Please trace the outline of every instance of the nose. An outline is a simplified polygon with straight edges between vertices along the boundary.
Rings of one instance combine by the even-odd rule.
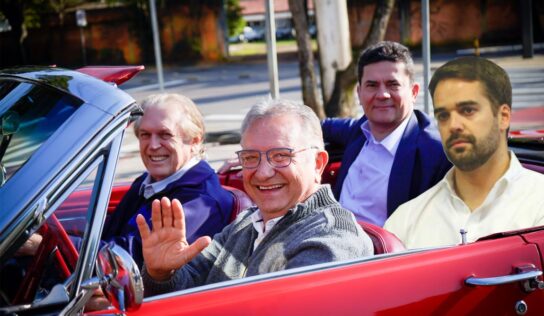
[[[463,130],[463,128],[462,117],[456,113],[454,112],[452,113],[451,113],[449,121],[449,127],[450,131],[455,132]]]
[[[149,146],[151,149],[157,149],[161,147],[160,137],[159,139],[158,135],[151,135],[150,139]]]
[[[377,89],[376,93],[376,97],[380,99],[387,99],[391,98],[391,95],[387,88],[384,84],[380,84]]]
[[[262,157],[261,161],[257,167],[254,175],[260,179],[266,179],[272,177],[275,173],[275,168],[270,165],[266,158],[267,157]]]

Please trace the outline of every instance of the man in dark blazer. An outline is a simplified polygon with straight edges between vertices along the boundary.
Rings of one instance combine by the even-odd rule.
[[[413,108],[420,87],[414,80],[414,65],[408,48],[395,42],[381,42],[363,51],[358,62],[358,82],[357,93],[365,114],[361,119],[328,118],[321,122],[325,141],[343,147],[344,153],[334,192],[336,197],[345,208],[352,210],[358,220],[362,220],[382,226],[386,220],[399,205],[417,196],[441,180],[451,166],[444,153],[438,132],[428,115]]]

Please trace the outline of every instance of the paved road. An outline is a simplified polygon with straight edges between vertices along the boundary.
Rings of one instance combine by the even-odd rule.
[[[219,145],[217,136],[229,138],[229,134],[238,132],[242,118],[250,107],[259,100],[268,96],[269,87],[266,60],[248,62],[188,67],[173,67],[165,69],[165,91],[184,94],[193,99],[203,114],[209,138],[212,142],[207,144],[209,161],[214,168],[218,168],[226,158],[233,157],[234,151],[238,149],[239,145]],[[492,59],[508,71],[513,85],[513,97],[514,117],[512,129],[544,129],[544,54],[537,54],[533,59],[525,60],[520,57],[497,57]],[[279,60],[280,94],[283,98],[301,100],[300,81],[297,60]],[[119,166],[119,180],[129,180],[144,169],[139,160],[137,143],[130,129],[127,134]],[[139,101],[149,94],[158,92],[157,79],[154,69],[148,69],[121,87]],[[433,60],[432,69],[436,69],[450,58],[442,56]],[[422,82],[422,65],[416,58],[416,81]],[[420,95],[416,103],[416,108],[423,109],[423,99]]]

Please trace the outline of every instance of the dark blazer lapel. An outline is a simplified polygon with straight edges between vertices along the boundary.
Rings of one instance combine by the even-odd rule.
[[[165,192],[173,187],[182,186],[199,186],[209,177],[216,172],[209,166],[209,165],[206,161],[202,160],[195,165],[186,172],[182,177],[175,181],[169,184],[164,191]]]
[[[354,125],[353,130],[347,143],[349,144],[345,149],[340,170],[338,176],[334,190],[334,194],[337,200],[339,200],[343,184],[347,175],[348,171],[352,164],[359,154],[367,139],[361,129],[362,124],[366,121],[366,117],[364,116]]]
[[[389,179],[387,203],[388,216],[392,214],[400,204],[409,200],[414,166],[414,164],[416,157],[417,141],[420,130],[417,119],[413,112],[409,118],[409,121],[403,134],[395,155]]]

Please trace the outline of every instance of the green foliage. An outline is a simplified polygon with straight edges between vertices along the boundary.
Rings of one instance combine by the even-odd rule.
[[[35,3],[40,1],[29,1],[29,3],[34,3],[34,5],[26,6],[24,7],[23,12],[23,22],[24,26],[28,29],[34,28],[38,28],[41,26],[40,11],[43,7],[43,3]]]
[[[239,3],[239,0],[226,0],[226,16],[227,20],[228,36],[232,36],[242,33],[243,29],[246,24],[242,16],[242,9]]]
[[[101,0],[0,0],[0,19],[4,18],[10,20],[11,18],[10,24],[14,23],[15,18],[13,14],[21,14],[22,16],[22,26],[26,29],[37,28],[41,27],[41,15],[49,13],[55,13],[61,16],[65,14],[67,10],[78,6],[85,3],[98,2]]]

